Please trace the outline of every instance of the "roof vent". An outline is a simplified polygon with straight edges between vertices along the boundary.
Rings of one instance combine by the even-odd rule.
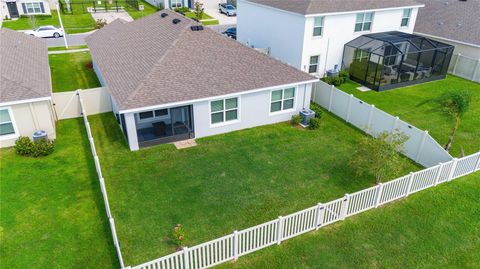
[[[203,26],[199,25],[201,26],[191,26],[191,30],[194,31],[202,31],[204,29]]]
[[[161,16],[163,18],[167,17],[169,15],[166,13],[162,13]]]
[[[177,23],[181,22],[181,20],[176,18],[172,20],[173,25],[174,24],[179,24]]]

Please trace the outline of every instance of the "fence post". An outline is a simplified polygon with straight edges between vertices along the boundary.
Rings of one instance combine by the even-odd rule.
[[[415,158],[415,162],[419,163],[418,162],[418,160],[423,149],[426,138],[428,134],[428,131],[425,130],[422,137],[417,153]]]
[[[238,238],[238,231],[236,230],[232,233],[234,234],[233,241],[233,256],[234,260],[237,260],[238,258],[239,243]]]
[[[398,123],[399,119],[399,118],[397,115],[394,120],[393,127],[392,125],[391,133],[393,133],[395,131],[397,123]]]
[[[333,93],[335,88],[333,84],[331,87],[330,94],[329,103],[328,110],[330,113],[331,109],[331,108],[333,100]]]
[[[457,57],[455,61],[454,67],[452,71],[453,75],[454,73],[455,75],[457,66],[460,56],[461,58],[461,54],[459,53],[458,52]]]
[[[350,199],[350,195],[349,194],[345,194],[345,196],[342,202],[341,208],[340,219],[343,220],[345,219],[348,212],[348,208]]]
[[[324,217],[325,207],[322,203],[318,203],[317,207],[316,230],[317,230],[322,226]]]
[[[437,186],[438,184],[439,179],[441,174],[441,172],[443,168],[443,163],[440,162],[438,165],[439,167],[437,172],[435,178],[434,186]]]
[[[381,198],[383,191],[383,183],[379,183],[377,188],[377,193],[375,199],[375,207],[376,209],[379,205],[381,200]]]
[[[351,111],[351,107],[353,99],[353,94],[350,94],[350,98],[349,99],[347,113],[346,117],[346,121],[349,122],[350,118]]]
[[[189,260],[188,251],[188,247],[184,247],[183,251],[184,257],[184,267],[185,269],[189,269]]]
[[[284,232],[283,229],[283,218],[284,217],[280,216],[278,218],[278,223],[277,227],[278,225],[277,236],[277,245],[281,245],[280,244],[282,240],[283,232]]]
[[[480,170],[480,152],[478,153],[476,154],[478,154],[478,158],[475,166],[473,170],[473,172],[478,171],[476,170]]]
[[[454,158],[453,160],[453,164],[452,165],[451,170],[448,176],[448,181],[451,181],[453,178],[454,173],[458,162],[458,158]]]
[[[410,172],[409,177],[407,189],[407,191],[405,196],[409,196],[409,194],[410,194],[413,182],[414,173],[412,172]]]
[[[371,127],[371,123],[374,107],[375,109],[375,105],[372,104],[370,108],[368,119],[367,128],[366,132],[369,133],[369,130],[371,130],[370,125]],[[373,130],[372,133],[373,135]]]
[[[480,59],[478,59],[473,70],[472,79],[470,80],[475,81],[475,77],[477,70],[480,65]]]

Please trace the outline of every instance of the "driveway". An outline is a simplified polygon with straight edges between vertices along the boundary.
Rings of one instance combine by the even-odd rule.
[[[230,25],[235,24],[237,23],[237,19],[236,16],[233,16],[229,17],[219,12],[218,8],[205,8],[205,13],[206,13],[214,18],[219,20],[219,24],[224,25]]]
[[[67,42],[69,46],[74,46],[85,45],[85,38],[90,34],[94,32],[94,31],[85,33],[77,34],[67,34],[66,36]],[[61,38],[46,38],[47,43],[48,47],[52,47],[65,46],[63,37]]]

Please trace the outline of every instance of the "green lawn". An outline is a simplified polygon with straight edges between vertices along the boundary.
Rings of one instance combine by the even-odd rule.
[[[34,29],[40,26],[47,25],[53,25],[59,27],[60,25],[57,14],[56,10],[52,10],[52,16],[35,16],[35,19],[33,20],[29,18],[21,18],[17,20],[5,21],[3,23],[3,27],[8,28],[15,30],[29,30]],[[63,23],[66,33],[70,34],[77,33],[81,33],[91,31],[95,29],[95,21],[89,13],[85,13],[86,14],[61,15]]]
[[[427,130],[443,147],[448,140],[453,124],[453,120],[441,112],[439,106],[432,102],[425,102],[441,95],[446,91],[458,89],[467,89],[472,93],[473,97],[469,112],[464,115],[459,128],[453,142],[451,153],[454,156],[461,156],[461,147],[463,147],[466,155],[476,152],[480,150],[480,84],[463,79],[449,74],[446,79],[382,92],[371,91],[367,92],[361,92],[355,88],[360,86],[354,82],[349,82],[338,87],[348,93],[352,93],[357,97],[395,116],[399,116],[403,120],[412,124],[421,129]]]
[[[150,15],[158,11],[158,9],[152,5],[144,1],[139,1],[139,5],[144,5],[144,9],[142,14],[142,11],[135,10],[135,9],[129,6],[125,6],[127,11],[134,20],[141,19],[143,14],[143,17]]]
[[[52,54],[49,55],[49,62],[51,71],[53,88],[53,92],[60,92],[99,87],[101,86],[93,69],[88,66],[91,62],[91,57],[89,52],[74,52],[76,53]]]
[[[349,159],[363,133],[325,112],[320,130],[311,131],[292,127],[286,122],[196,140],[199,146],[178,151],[172,144],[162,145],[133,152],[129,152],[124,138],[113,116],[109,113],[89,117],[108,190],[126,265],[135,265],[174,252],[175,248],[170,239],[173,226],[180,222],[187,229],[187,245],[191,246],[230,233],[236,229],[243,229],[308,207],[320,202],[326,202],[344,195],[373,185],[374,178],[356,176],[347,166]],[[397,176],[420,169],[405,158],[403,170]]]
[[[241,258],[235,263],[229,263],[218,267],[221,268],[411,268],[480,268],[480,209],[477,201],[480,196],[480,172],[468,176],[413,195],[401,201],[363,213],[335,224],[284,242],[279,246],[273,246]]]
[[[57,131],[56,150],[51,156],[36,158],[17,156],[12,148],[0,150],[0,184],[1,190],[0,201],[1,207],[0,216],[0,252],[2,268],[117,268],[118,264],[111,237],[99,185],[84,126],[81,118],[57,122]]]
[[[203,13],[201,19],[203,25],[218,25],[219,23],[219,21],[217,20],[212,20],[215,19],[206,13]],[[196,16],[194,12],[188,12],[184,14],[186,17],[194,19],[196,18]],[[202,21],[203,20],[208,20],[206,21]]]
[[[67,50],[67,48],[63,46],[55,47],[50,47],[49,46],[48,51],[58,51],[69,50],[84,49],[89,47],[86,45],[79,45],[77,46],[69,46]]]

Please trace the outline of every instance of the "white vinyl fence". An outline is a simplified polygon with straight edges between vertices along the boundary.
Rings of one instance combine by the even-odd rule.
[[[85,101],[84,106],[85,104],[84,110],[90,115],[112,111],[112,107],[110,95],[105,88],[101,87],[102,88],[96,88],[74,91],[52,93],[52,99],[56,115],[58,120],[65,119],[81,117],[81,110],[82,110],[78,101],[78,95]]]
[[[275,244],[279,244],[283,241],[301,234],[318,229],[324,226],[365,211],[408,196],[414,193],[480,170],[480,152],[458,159],[454,159],[382,184],[350,194],[347,194],[343,197],[324,204],[320,203],[304,210],[249,228],[241,231],[236,231],[231,234],[190,248],[186,247],[181,251],[151,261],[131,268],[136,269],[193,269],[208,268],[230,260],[235,260],[239,257],[258,250]]]
[[[74,97],[77,100],[70,103],[77,103],[79,108],[81,117],[83,117],[87,133],[88,139],[89,140],[96,170],[98,177],[103,198],[106,211],[112,234],[112,236],[118,257],[121,268],[124,268],[124,264],[119,244],[118,237],[116,232],[115,223],[111,213],[108,198],[104,179],[102,173],[99,158],[97,154],[89,122],[88,121],[87,113],[85,108],[87,107],[83,101],[83,96],[80,91],[76,91]]]
[[[460,54],[455,54],[451,60],[451,64],[449,68],[449,72],[457,76],[470,80],[477,82],[480,82],[480,59],[476,59],[464,56]]]
[[[344,120],[371,135],[375,136],[383,132],[389,132],[400,131],[407,135],[409,138],[405,145],[405,155],[414,161],[426,167],[430,167],[439,163],[448,161],[454,158],[429,135],[427,131],[423,131],[410,124],[379,109],[374,106],[369,104],[326,83],[320,81],[314,85],[314,91],[312,94],[312,100]]]

